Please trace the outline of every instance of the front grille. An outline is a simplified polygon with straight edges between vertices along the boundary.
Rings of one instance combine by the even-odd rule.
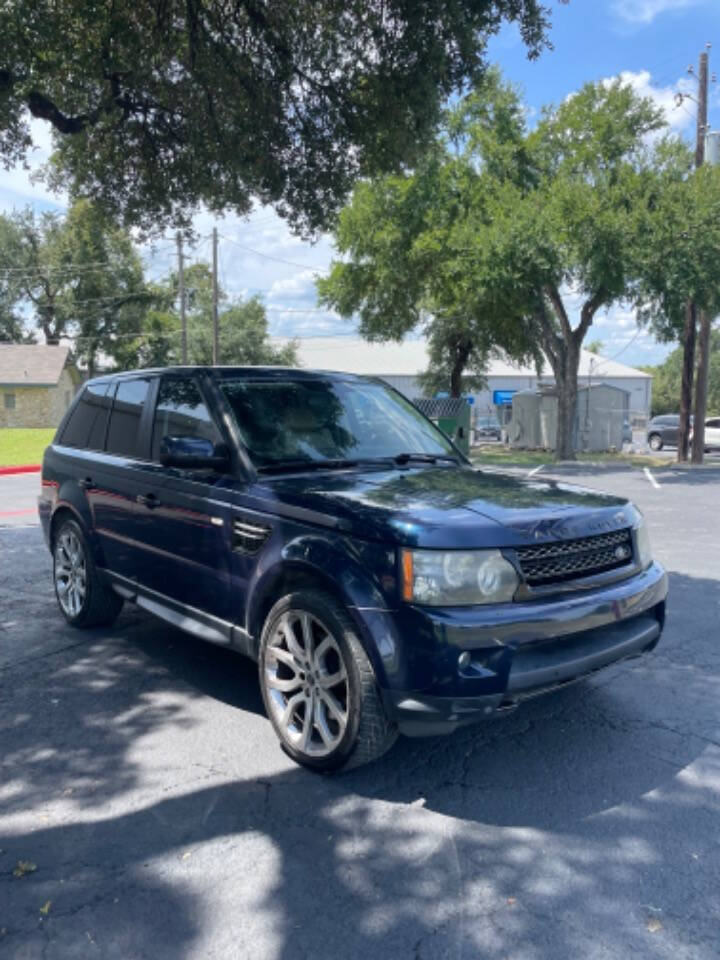
[[[525,581],[530,586],[545,586],[578,578],[585,577],[630,565],[633,559],[633,545],[630,527],[616,532],[582,538],[518,548],[516,552]]]

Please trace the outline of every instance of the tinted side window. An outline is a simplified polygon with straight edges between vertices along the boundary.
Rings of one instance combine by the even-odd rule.
[[[86,385],[63,431],[60,441],[62,445],[83,449],[87,448],[101,450],[103,446],[108,412],[109,400],[106,396],[109,382],[101,382]]]
[[[705,426],[711,428],[720,428],[720,418],[716,418],[712,419],[707,419]]]
[[[161,380],[154,420],[152,446],[152,459],[158,461],[162,439],[167,436],[199,437],[210,440],[215,444],[221,441],[220,434],[202,397],[197,383],[191,379],[166,377]]]
[[[112,408],[107,440],[107,451],[113,454],[137,457],[139,448],[139,429],[143,408],[149,388],[149,381],[145,379],[119,381]]]

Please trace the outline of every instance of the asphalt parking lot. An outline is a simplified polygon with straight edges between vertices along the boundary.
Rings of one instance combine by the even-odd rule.
[[[666,634],[654,654],[616,666],[559,694],[535,700],[508,717],[439,740],[402,741],[379,763],[343,776],[323,779],[298,769],[282,753],[263,713],[253,665],[233,653],[204,644],[127,608],[113,628],[82,633],[65,626],[51,597],[50,564],[33,511],[38,475],[0,479],[0,956],[11,960],[178,958],[278,960],[377,958],[404,960],[565,960],[635,957],[716,960],[720,951],[720,468],[691,473],[669,467],[655,472],[608,468],[589,476],[579,468],[566,472],[571,481],[631,496],[646,513],[656,554],[670,572],[671,590]],[[15,877],[20,860],[36,868]]]

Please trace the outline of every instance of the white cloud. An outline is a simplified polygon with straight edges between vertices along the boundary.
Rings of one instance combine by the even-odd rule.
[[[649,98],[662,110],[668,123],[673,131],[677,133],[683,132],[696,122],[691,108],[692,102],[677,103],[677,94],[689,94],[694,92],[695,88],[694,80],[686,76],[682,76],[673,84],[662,86],[657,86],[652,83],[652,76],[649,70],[635,71],[623,71],[618,75],[620,80],[631,87],[640,96]],[[604,83],[609,84],[618,77],[605,78]]]
[[[630,23],[649,24],[653,22],[656,17],[666,12],[684,9],[700,5],[704,0],[617,0],[613,5],[613,11],[624,20]]]

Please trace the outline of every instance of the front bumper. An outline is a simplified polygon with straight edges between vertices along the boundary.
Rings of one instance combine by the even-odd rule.
[[[667,577],[661,566],[653,563],[646,571],[604,587],[566,597],[484,608],[406,608],[402,634],[415,637],[408,674],[424,681],[413,689],[385,689],[383,693],[387,712],[405,735],[422,736],[450,732],[458,727],[513,708],[524,699],[563,686],[618,661],[647,652],[657,644],[664,624]],[[469,653],[469,662],[461,667],[458,661],[461,653]]]

